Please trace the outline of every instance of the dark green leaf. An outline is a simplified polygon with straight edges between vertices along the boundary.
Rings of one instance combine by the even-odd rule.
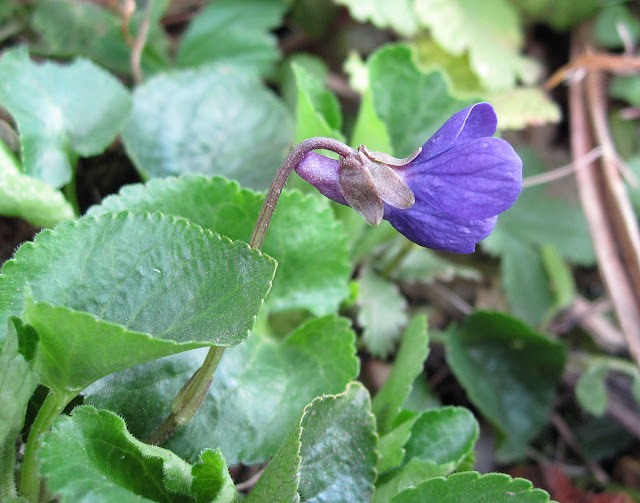
[[[263,246],[263,251],[278,260],[278,270],[265,307],[269,312],[303,308],[318,316],[336,311],[340,303],[349,294],[347,285],[351,270],[343,232],[330,211],[314,198],[304,197],[297,193],[285,192],[281,196]],[[199,225],[236,240],[248,241],[264,197],[249,190],[243,190],[235,183],[219,178],[210,179],[200,176],[184,176],[177,179],[152,180],[145,185],[134,185],[123,188],[118,196],[109,197],[100,205],[90,209],[89,214],[96,215],[106,212],[115,212],[127,209],[137,212],[158,210],[164,213],[186,218]]]
[[[129,93],[117,79],[101,68],[87,60],[79,59],[68,66],[50,62],[39,64],[32,63],[25,47],[4,52],[0,61],[0,103],[10,112],[17,123],[20,133],[24,168],[27,174],[39,178],[53,187],[58,188],[71,181],[76,156],[91,156],[101,153],[116,137],[128,116],[131,106]]]
[[[373,399],[372,408],[377,420],[378,430],[382,435],[391,431],[394,422],[400,412],[402,405],[410,393],[412,384],[421,371],[429,352],[426,316],[416,316],[411,320],[404,333],[401,345],[396,356],[392,370],[386,383]]]
[[[533,488],[532,484],[527,480],[519,478],[513,479],[507,475],[494,473],[483,475],[471,472],[453,474],[447,478],[434,478],[423,483],[414,489],[408,489],[402,492],[392,499],[391,503],[423,503],[427,501],[442,503],[481,503],[485,502],[498,503],[550,503],[549,495],[545,491]]]
[[[123,140],[127,151],[137,168],[144,177],[162,177],[184,173],[218,174],[230,177],[249,187],[262,189],[268,186],[293,139],[292,123],[284,104],[255,77],[219,68],[203,67],[195,70],[185,70],[161,75],[150,80],[135,90],[132,116],[123,133]]]
[[[368,63],[370,84],[374,106],[377,116],[385,123],[396,156],[402,157],[408,155],[428,140],[431,135],[437,131],[451,115],[472,103],[472,100],[462,100],[452,97],[446,80],[439,71],[424,73],[419,70],[413,61],[412,49],[402,45],[390,45],[378,50],[370,59]]]
[[[269,289],[275,266],[274,260],[240,242],[232,242],[185,220],[180,220],[162,215],[119,213],[61,223],[54,231],[41,232],[33,242],[23,245],[12,260],[3,265],[0,294],[0,323],[11,315],[21,315],[26,298],[89,313],[101,320],[119,324],[131,331],[141,332],[168,341],[224,345],[236,345],[244,340]]]
[[[192,67],[208,63],[264,74],[269,70],[280,57],[276,44],[276,39],[270,32],[280,24],[287,7],[286,1],[278,0],[219,0],[210,4],[194,18],[181,40],[177,56],[177,64],[181,67]]]
[[[278,341],[252,334],[244,344],[225,353],[217,370],[207,398],[192,421],[173,435],[166,446],[190,461],[205,447],[220,448],[230,466],[238,463],[253,464],[263,462],[276,451],[306,404],[315,397],[327,393],[336,393],[358,374],[358,361],[355,355],[354,336],[346,320],[328,316],[309,321],[284,340]],[[201,363],[204,355],[198,352],[189,352],[133,368],[107,377],[86,391],[86,401],[102,407],[107,407],[125,417],[131,431],[143,438],[168,414],[172,398]]]
[[[448,360],[452,369],[474,404],[494,425],[502,436],[501,452],[504,458],[514,458],[522,455],[527,444],[534,439],[547,422],[553,404],[556,384],[562,373],[566,357],[566,350],[560,343],[550,340],[534,332],[522,322],[503,314],[478,311],[466,318],[462,326],[448,330]]]

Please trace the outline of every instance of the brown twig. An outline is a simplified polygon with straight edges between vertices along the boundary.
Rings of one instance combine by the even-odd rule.
[[[640,71],[640,58],[624,54],[620,55],[597,53],[591,51],[572,58],[571,62],[563,66],[551,75],[551,77],[545,82],[543,87],[547,90],[551,90],[580,71],[595,72],[606,71],[623,74],[631,73],[635,71]]]
[[[589,69],[584,80],[573,81],[569,89],[569,101],[572,155],[577,164],[590,164],[576,171],[576,178],[585,215],[591,234],[601,274],[609,292],[630,351],[636,362],[640,363],[640,235],[635,218],[629,218],[630,202],[619,172],[612,161],[613,155],[606,128],[606,104],[603,97],[603,85],[601,72]],[[572,44],[572,55],[575,61],[580,61],[580,57],[590,50],[586,41],[586,27],[575,32]],[[585,163],[583,157],[594,148],[594,134],[602,145],[604,152],[600,170],[594,163]]]
[[[144,78],[141,66],[141,60],[143,51],[146,44],[150,28],[150,21],[154,0],[147,0],[141,23],[132,46],[130,59],[132,75],[136,84],[140,84]]]

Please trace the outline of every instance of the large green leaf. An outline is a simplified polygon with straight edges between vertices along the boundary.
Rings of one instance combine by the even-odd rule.
[[[23,426],[26,409],[29,400],[38,383],[38,377],[33,368],[33,361],[36,354],[37,336],[32,329],[23,326],[18,318],[4,321],[8,323],[8,336],[1,348],[0,355],[0,500],[5,501],[11,497],[15,496],[14,473],[16,450],[16,438]]]
[[[562,373],[566,357],[566,351],[563,345],[539,335],[517,319],[498,313],[478,311],[466,318],[464,325],[448,330],[448,360],[453,371],[474,404],[494,425],[502,437],[501,450],[505,458],[521,457],[528,443],[533,440],[547,423],[552,408],[555,395],[555,387]]]
[[[84,56],[113,71],[123,74],[131,74],[131,48],[123,36],[122,29],[123,19],[115,13],[91,2],[78,2],[74,0],[63,0],[51,1],[43,0],[37,2],[32,17],[32,26],[41,36],[34,48],[37,52],[57,57]],[[147,42],[141,56],[141,68],[145,74],[166,69],[169,63],[169,41],[167,35],[157,22],[169,3],[169,0],[148,0],[153,2]],[[144,5],[139,5],[131,20],[129,30],[135,36],[140,28],[140,23],[144,15]]]
[[[46,479],[49,490],[64,497],[65,501],[122,502],[193,502],[192,494],[198,503],[231,503],[236,495],[227,489],[230,482],[226,466],[220,456],[213,453],[204,452],[201,461],[193,468],[169,450],[145,444],[128,433],[123,419],[107,410],[100,411],[88,406],[75,408],[70,416],[62,416],[55,422],[51,432],[44,435],[39,453],[41,472]],[[206,479],[212,477],[227,483],[206,485]]]
[[[21,173],[19,164],[4,142],[0,141],[0,215],[20,217],[39,227],[45,227],[52,226],[63,220],[73,218],[74,214],[72,206],[67,202],[62,193],[39,179]]]
[[[472,103],[468,98],[464,100],[451,96],[448,83],[439,70],[424,73],[417,68],[413,60],[412,49],[403,45],[390,45],[379,49],[368,61],[370,84],[375,111],[387,128],[395,154],[401,157],[408,155],[427,140],[451,115]]]
[[[498,90],[512,88],[519,79],[529,84],[535,81],[539,72],[536,64],[533,60],[520,55],[524,38],[517,13],[507,0],[494,0],[488,3],[471,0],[415,0],[415,9],[420,25],[429,28],[434,39],[442,48],[455,55],[468,53],[471,67],[487,89]]]
[[[21,137],[23,164],[27,174],[38,178],[57,188],[62,186],[71,180],[76,156],[98,155],[109,145],[120,131],[130,112],[130,97],[128,91],[117,79],[101,68],[87,60],[79,59],[68,66],[50,62],[36,64],[30,60],[26,48],[22,47],[4,52],[0,61],[0,102],[12,115],[17,122]]]
[[[381,277],[370,268],[365,268],[359,279],[360,292],[359,297],[360,310],[358,314],[358,322],[363,328],[362,341],[373,355],[384,358],[390,354],[401,335],[402,331],[408,320],[408,316],[406,312],[407,304],[405,299],[400,293],[396,285]]]
[[[302,417],[265,471],[249,499],[249,503],[292,502],[324,502],[329,503],[370,501],[373,491],[373,482],[375,478],[376,448],[375,419],[371,413],[368,393],[360,383],[351,383],[344,393],[317,398],[305,408]]]
[[[398,33],[406,37],[414,36],[418,27],[413,7],[413,2],[410,0],[398,0],[391,2],[384,0],[334,0],[339,4],[347,6],[352,17],[361,22],[370,22],[377,27],[383,29],[391,28]]]
[[[5,324],[8,316],[22,314],[26,298],[89,313],[101,320],[119,324],[128,330],[149,334],[159,339],[180,342],[195,342],[228,346],[238,344],[244,340],[269,289],[276,265],[273,260],[241,242],[233,242],[191,223],[159,214],[132,214],[123,212],[61,223],[54,231],[41,232],[33,242],[23,245],[12,260],[4,264],[0,281],[0,323]]]
[[[447,478],[436,478],[428,480],[415,488],[405,490],[392,499],[391,503],[423,503],[427,501],[442,503],[481,503],[485,502],[498,503],[550,503],[549,495],[545,491],[533,488],[532,484],[527,480],[519,478],[513,479],[507,475],[494,473],[483,475],[473,472],[465,472],[451,475]]]
[[[410,393],[412,384],[423,368],[424,363],[429,353],[427,328],[425,316],[417,316],[411,320],[406,329],[389,377],[384,385],[375,396],[372,403],[372,409],[377,419],[378,432],[385,434],[391,431],[393,423],[400,412],[402,405]]]
[[[329,316],[307,322],[284,340],[278,341],[252,334],[243,345],[226,351],[217,369],[208,397],[190,423],[175,433],[166,445],[186,459],[193,459],[204,447],[221,448],[230,466],[238,463],[253,464],[263,462],[276,451],[306,404],[315,397],[327,393],[336,393],[358,374],[358,361],[355,355],[354,336],[346,320]],[[87,402],[111,409],[125,417],[131,431],[143,438],[167,415],[171,405],[171,399],[202,362],[203,353],[188,352],[127,370],[105,378],[85,392]]]
[[[279,25],[287,7],[286,1],[278,0],[219,0],[210,4],[193,19],[181,40],[177,55],[177,64],[182,67],[191,67],[209,63],[265,74],[279,58],[279,52],[276,45],[276,38],[269,32]]]
[[[162,177],[184,173],[220,174],[232,178],[249,187],[262,189],[268,186],[293,139],[292,123],[284,104],[255,77],[224,69],[205,66],[194,70],[178,71],[157,76],[135,90],[131,117],[123,132],[123,140],[127,151],[140,173],[145,177]]]
[[[316,315],[322,315],[336,311],[341,301],[349,294],[347,285],[351,271],[344,234],[330,211],[314,198],[304,197],[297,193],[285,192],[281,196],[263,246],[263,251],[278,260],[278,270],[265,307],[270,311],[304,308]],[[186,218],[199,225],[236,240],[248,241],[264,197],[249,190],[242,190],[237,184],[218,177],[210,179],[200,176],[183,176],[176,179],[151,180],[146,185],[132,185],[123,188],[119,195],[106,198],[101,205],[91,208],[88,213],[94,215],[128,209],[132,211],[157,211]]]

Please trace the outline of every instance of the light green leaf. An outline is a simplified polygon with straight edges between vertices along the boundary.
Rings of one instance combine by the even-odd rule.
[[[391,28],[399,34],[408,37],[414,36],[418,28],[413,7],[413,2],[410,0],[398,0],[391,2],[384,0],[334,0],[337,4],[347,6],[350,13],[353,18],[361,22],[370,22],[378,28],[383,29]]]
[[[334,138],[345,142],[344,136],[340,131],[342,123],[342,116],[339,103],[334,94],[327,90],[325,84],[302,66],[292,62],[292,67],[297,87],[296,124],[295,144],[306,139],[317,136]]]
[[[408,318],[406,311],[407,307],[406,301],[399,291],[397,286],[378,275],[371,268],[366,268],[359,277],[360,293],[359,300],[360,310],[357,317],[358,322],[363,328],[362,341],[373,355],[383,358],[390,354],[401,335],[402,328],[406,325]]]
[[[408,489],[402,492],[392,499],[391,503],[423,503],[427,500],[442,503],[480,503],[484,502],[499,503],[550,503],[549,495],[545,491],[538,489],[534,489],[530,481],[519,478],[513,479],[507,475],[494,473],[483,475],[473,472],[465,472],[451,475],[447,478],[433,478],[421,484],[414,489]]]
[[[120,82],[106,71],[87,60],[79,59],[68,66],[50,62],[39,64],[31,62],[26,48],[22,47],[4,52],[0,61],[0,102],[11,114],[18,124],[22,148],[23,165],[27,174],[40,179],[58,189],[71,180],[76,156],[91,156],[101,153],[114,139],[124,124],[130,111],[130,95]]]
[[[204,447],[221,448],[228,463],[233,466],[238,463],[253,464],[264,462],[274,454],[306,404],[315,397],[327,393],[336,393],[358,374],[358,361],[355,356],[354,335],[346,320],[330,316],[309,321],[284,340],[278,341],[252,334],[244,344],[225,353],[218,367],[207,398],[191,422],[172,436],[166,446],[189,460],[194,459]],[[125,417],[131,431],[143,438],[164,418],[170,409],[171,399],[202,362],[202,352],[189,352],[133,368],[105,378],[85,391],[87,402],[111,409]]]
[[[268,186],[293,139],[293,125],[284,104],[255,77],[224,69],[204,67],[193,70],[185,70],[159,75],[136,89],[131,117],[123,132],[123,139],[127,152],[144,178],[171,176],[184,173],[218,174],[230,177],[249,187],[262,189]]]
[[[571,268],[567,265],[554,248],[549,246],[542,246],[541,253],[543,263],[550,280],[550,286],[554,296],[554,303],[548,315],[548,322],[560,311],[568,307],[573,301],[576,295],[576,286]]]
[[[516,10],[505,0],[494,0],[490,3],[478,2],[471,0],[415,0],[415,9],[420,25],[428,28],[435,41],[445,50],[455,55],[468,54],[471,67],[481,80],[485,88],[493,90],[512,88],[519,79],[530,84],[538,78],[539,70],[535,61],[519,54],[523,44],[523,36]]]
[[[368,61],[370,84],[375,112],[385,125],[391,140],[394,154],[400,157],[408,155],[428,140],[431,135],[439,129],[450,116],[472,103],[472,100],[462,100],[451,96],[447,81],[438,70],[425,74],[417,68],[413,60],[413,52],[409,47],[402,45],[387,45],[375,52]]]
[[[549,24],[557,30],[566,30],[589,17],[593,14],[601,7],[602,0],[584,0],[577,2],[574,0],[511,0],[511,4],[522,12],[527,21],[532,22],[541,22],[545,24]]]
[[[42,36],[34,47],[37,52],[56,57],[69,57],[81,55],[91,59],[100,65],[120,74],[131,74],[131,49],[122,33],[122,18],[115,13],[91,2],[78,2],[74,0],[38,1],[32,16],[33,28]],[[169,2],[165,0],[149,0],[154,2],[147,41],[141,57],[141,68],[145,74],[165,69],[169,64],[169,39],[158,23]],[[138,32],[144,9],[143,3],[139,1],[140,5],[132,17],[129,30],[133,34]]]
[[[363,96],[354,128],[350,144],[355,147],[359,145],[364,145],[373,150],[393,154],[393,150],[389,136],[385,125],[376,114],[374,106],[371,92],[367,91]]]
[[[485,95],[484,98],[493,105],[498,119],[498,130],[513,129],[523,129],[528,126],[539,126],[548,123],[558,123],[561,119],[561,111],[559,105],[548,96],[540,87],[517,87],[504,91]]]
[[[183,36],[178,50],[176,64],[181,67],[195,67],[209,62],[226,68],[231,67],[264,75],[280,57],[275,38],[271,31],[278,27],[287,8],[287,2],[280,0],[219,0],[208,5],[193,19]]]
[[[192,472],[193,480],[191,484],[190,491],[197,503],[231,503],[235,502],[238,494],[234,484],[233,480],[229,474],[226,463],[220,451],[205,450],[200,456],[200,460],[193,465]]]
[[[50,227],[61,221],[72,218],[74,214],[72,206],[67,202],[62,193],[39,179],[21,173],[18,162],[4,142],[0,141],[0,214],[5,216],[20,217],[39,227]]]
[[[640,76],[636,75],[624,76],[619,75],[612,78],[609,88],[609,93],[612,97],[624,100],[630,104],[637,107],[640,106]]]
[[[162,448],[145,444],[134,437],[127,431],[124,420],[108,410],[99,411],[89,406],[75,408],[71,415],[58,418],[50,432],[44,435],[39,453],[42,475],[46,477],[49,490],[70,501],[118,502],[145,502],[149,501],[178,502],[194,501],[190,498],[193,481],[192,467],[170,451]],[[210,498],[216,493],[209,493],[209,498],[201,499],[207,493],[197,492],[199,501],[211,502],[234,501]],[[221,477],[225,477],[226,467],[223,463],[217,467],[222,471]]]
[[[575,389],[578,401],[585,410],[598,417],[602,416],[605,413],[607,405],[607,395],[605,379],[609,373],[614,371],[626,374],[633,379],[632,391],[636,400],[640,403],[640,371],[637,366],[628,361],[611,357],[599,357],[591,359],[585,372],[580,376]]]
[[[405,454],[405,446],[411,435],[411,428],[417,419],[417,414],[402,422],[386,434],[381,434],[378,446],[379,457],[376,469],[379,475],[384,474],[392,469],[400,466],[404,460]]]
[[[376,415],[378,430],[383,435],[390,432],[393,424],[401,410],[401,406],[409,395],[414,381],[421,372],[425,361],[429,353],[426,316],[416,316],[410,322],[405,331],[389,377],[384,385],[372,400],[372,411]]]
[[[604,7],[598,14],[595,20],[594,33],[595,38],[598,45],[611,49],[624,49],[625,45],[624,36],[632,46],[636,46],[640,33],[640,22],[630,11],[624,4],[612,4]]]
[[[494,425],[502,437],[501,454],[503,458],[512,459],[522,455],[527,444],[534,439],[546,424],[553,405],[556,384],[562,373],[566,357],[565,347],[534,332],[519,320],[500,313],[477,311],[465,319],[464,325],[448,330],[448,360],[454,373],[464,388],[470,400]]]
[[[333,214],[316,199],[285,191],[280,199],[263,246],[263,251],[278,260],[278,270],[265,306],[268,312],[304,308],[316,315],[322,315],[337,311],[339,303],[350,294],[347,286],[351,271],[344,235]],[[237,184],[218,177],[210,179],[200,176],[183,176],[176,179],[151,180],[145,185],[138,184],[124,187],[119,195],[106,198],[101,205],[91,208],[88,213],[92,215],[125,210],[138,211],[157,211],[186,218],[199,225],[236,240],[248,241],[264,197],[251,191],[240,189]]]
[[[450,473],[450,466],[440,466],[432,461],[425,461],[415,458],[406,463],[399,469],[380,478],[377,482],[373,502],[371,503],[388,503],[396,495],[408,488],[414,487],[423,481],[438,477],[443,477]]]
[[[33,368],[33,361],[36,353],[37,335],[31,328],[23,326],[19,319],[13,318],[5,321],[8,325],[8,335],[1,348],[0,355],[0,500],[5,501],[11,497],[15,496],[14,473],[16,454],[16,438],[22,429],[28,402],[38,383],[38,377]]]
[[[21,315],[27,298],[88,313],[101,320],[121,325],[128,330],[149,334],[158,339],[182,343],[193,342],[228,346],[238,344],[244,340],[269,289],[276,265],[272,259],[240,242],[232,242],[185,220],[178,220],[162,215],[119,213],[64,222],[51,231],[43,231],[30,243],[23,245],[2,269],[0,296],[0,323],[4,324],[9,315]]]

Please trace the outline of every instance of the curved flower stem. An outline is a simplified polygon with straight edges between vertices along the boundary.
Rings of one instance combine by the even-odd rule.
[[[20,495],[33,502],[38,502],[40,497],[41,478],[39,472],[39,464],[37,458],[38,442],[41,434],[49,430],[54,420],[60,415],[67,405],[75,396],[64,396],[54,392],[50,391],[39,411],[30,430],[25,449],[21,472]]]
[[[225,347],[215,346],[211,347],[203,364],[185,384],[174,400],[171,413],[146,440],[147,443],[157,445],[162,443],[171,436],[177,427],[187,424],[191,420],[206,397],[216,369],[224,352]],[[335,139],[319,137],[315,137],[303,141],[294,148],[278,170],[264,201],[256,222],[249,244],[252,248],[260,250],[280,195],[289,176],[295,167],[305,155],[314,150],[330,150],[344,157],[352,153],[353,149]]]

